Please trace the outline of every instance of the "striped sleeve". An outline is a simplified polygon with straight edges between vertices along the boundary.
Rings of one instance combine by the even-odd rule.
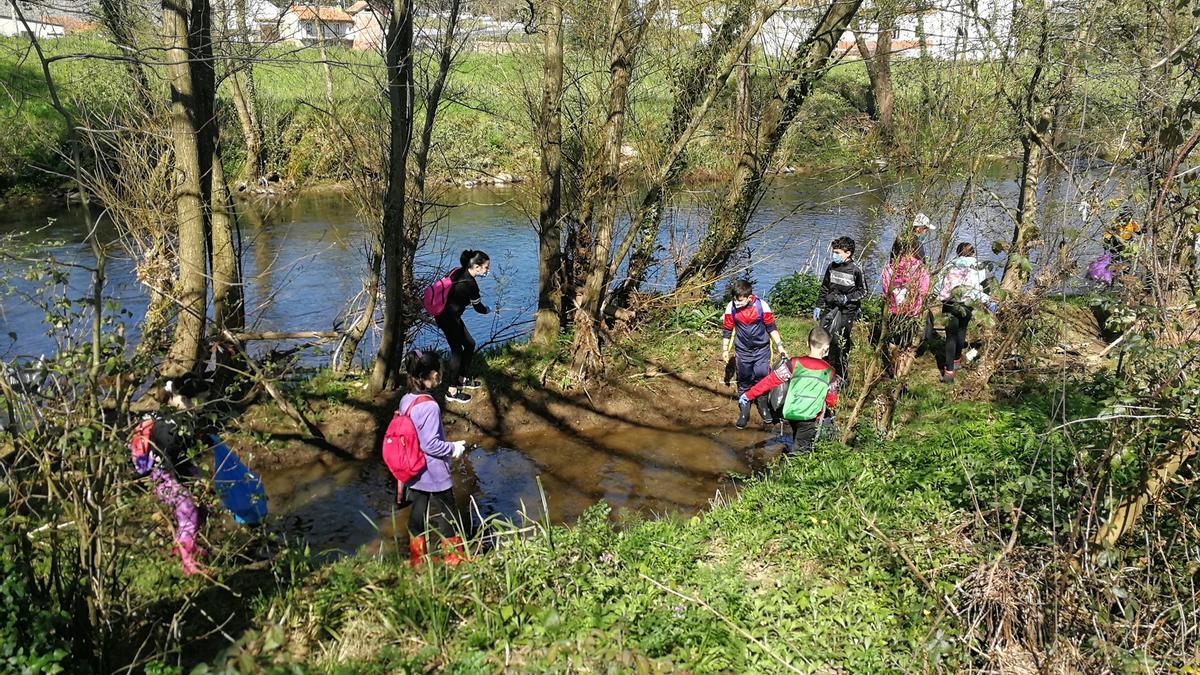
[[[723,319],[723,338],[727,339],[731,337],[735,326],[734,321],[734,309],[731,301],[726,307]]]

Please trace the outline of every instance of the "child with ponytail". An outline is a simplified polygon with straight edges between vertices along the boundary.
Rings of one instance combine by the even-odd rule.
[[[463,390],[481,387],[479,381],[470,376],[470,368],[476,345],[462,318],[463,314],[469,305],[480,314],[488,314],[491,310],[482,303],[476,277],[486,276],[490,269],[490,260],[486,252],[475,250],[464,250],[460,257],[460,267],[451,273],[452,286],[446,297],[445,308],[436,316],[435,321],[446,337],[451,353],[451,359],[447,375],[447,400],[463,403],[468,403],[472,397]]]
[[[415,566],[427,558],[427,538],[431,533],[440,538],[444,563],[450,565],[466,560],[450,470],[450,460],[463,456],[466,446],[466,441],[447,442],[440,407],[431,394],[441,383],[441,361],[436,353],[416,350],[406,354],[404,366],[408,377],[408,393],[400,400],[399,409],[406,412],[416,430],[421,451],[425,454],[426,467],[417,476],[405,485],[405,492],[412,505],[408,523],[410,539],[410,562]]]

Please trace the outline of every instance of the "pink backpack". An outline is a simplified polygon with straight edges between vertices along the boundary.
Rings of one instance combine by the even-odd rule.
[[[445,277],[435,282],[426,288],[423,295],[423,305],[426,312],[432,317],[437,317],[444,311],[449,293],[454,282],[453,278],[460,268],[456,267]]]
[[[422,402],[434,400],[430,395],[419,395],[412,400],[404,410],[395,413],[385,432],[382,449],[384,462],[398,482],[398,489],[423,471],[426,466],[425,453],[421,450],[416,429],[409,414],[414,405]]]

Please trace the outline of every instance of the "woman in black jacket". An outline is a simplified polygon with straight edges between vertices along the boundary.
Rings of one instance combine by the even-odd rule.
[[[471,361],[475,352],[476,344],[461,317],[469,305],[477,312],[484,315],[491,311],[482,303],[476,277],[488,275],[491,260],[485,252],[476,250],[464,250],[460,257],[460,267],[450,275],[453,283],[448,293],[444,310],[436,317],[435,321],[446,337],[451,353],[451,358],[446,378],[447,388],[447,400],[463,403],[469,402],[472,397],[463,390],[481,387],[479,380],[470,376]]]

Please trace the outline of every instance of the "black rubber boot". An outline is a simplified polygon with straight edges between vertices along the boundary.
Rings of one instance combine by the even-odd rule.
[[[775,415],[770,406],[768,398],[765,396],[759,396],[755,401],[764,423],[768,425],[772,425],[776,423]]]
[[[748,400],[746,403],[740,406],[740,414],[734,426],[739,429],[743,429],[747,426],[751,412],[751,404]]]

